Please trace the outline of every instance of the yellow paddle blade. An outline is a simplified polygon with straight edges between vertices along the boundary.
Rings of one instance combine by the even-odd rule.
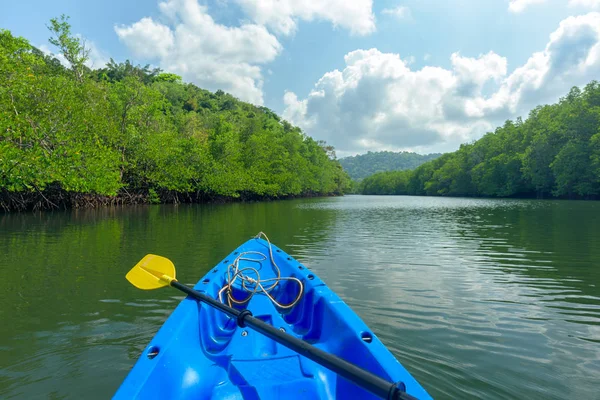
[[[170,285],[171,281],[175,280],[176,273],[174,264],[168,259],[159,255],[148,254],[142,259],[127,273],[126,278],[128,281],[139,289],[148,290],[156,289]]]

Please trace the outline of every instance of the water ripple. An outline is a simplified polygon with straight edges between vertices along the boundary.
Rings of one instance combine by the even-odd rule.
[[[600,251],[591,256],[592,243],[600,244],[600,226],[592,226],[586,213],[575,215],[571,210],[568,218],[588,236],[573,235],[562,225],[554,225],[551,217],[562,218],[563,211],[550,202],[390,197],[355,197],[341,200],[310,203],[309,207],[333,209],[340,215],[331,240],[304,248],[295,253],[308,264],[362,316],[384,342],[436,398],[535,398],[562,399],[566,393],[571,397],[594,398],[597,394],[594,388],[600,373],[600,348],[595,347],[600,340],[600,294],[590,283],[590,277],[599,278]],[[554,232],[552,240],[545,232]]]
[[[317,274],[366,321],[372,330],[434,397],[442,399],[597,399],[600,364],[600,202],[590,202],[347,196],[343,198],[313,199],[264,203],[167,207],[144,207],[0,217],[0,268],[17,272],[0,280],[0,312],[5,323],[0,331],[0,398],[70,398],[110,398],[144,348],[183,296],[171,291],[140,292],[128,286],[123,276],[143,255],[150,252],[171,257],[183,282],[192,283],[247,238],[261,231]]]

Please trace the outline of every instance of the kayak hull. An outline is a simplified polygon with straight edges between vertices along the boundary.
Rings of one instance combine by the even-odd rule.
[[[247,327],[239,327],[234,319],[207,305],[187,296],[176,308],[144,351],[115,395],[115,399],[145,399],[158,398],[181,399],[318,399],[377,398],[372,394],[305,357]],[[298,303],[289,309],[278,308],[265,294],[255,294],[245,306],[256,317],[323,350],[336,355],[387,380],[404,386],[407,393],[419,399],[430,399],[429,395],[352,310],[311,271],[280,249],[264,240],[255,238],[240,246],[204,276],[195,286],[196,290],[217,299],[227,280],[227,268],[234,259],[247,252],[265,254],[265,260],[240,260],[240,268],[254,268],[262,279],[277,277],[268,253],[271,245],[273,258],[283,277],[295,277],[303,283],[304,291]],[[281,305],[295,300],[299,285],[294,281],[282,281],[270,292]],[[239,286],[232,288],[236,299],[243,299],[249,294]]]

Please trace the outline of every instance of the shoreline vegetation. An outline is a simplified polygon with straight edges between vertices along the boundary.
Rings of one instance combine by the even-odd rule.
[[[345,193],[335,193],[327,194],[317,193],[313,194],[305,193],[298,195],[260,196],[253,193],[240,193],[236,196],[223,196],[200,192],[194,193],[186,193],[166,191],[159,195],[154,192],[141,190],[133,192],[122,189],[114,196],[85,193],[68,192],[58,187],[47,187],[42,192],[29,192],[11,193],[4,191],[0,192],[0,212],[23,211],[38,211],[65,210],[79,208],[89,208],[163,204],[221,204],[235,202],[248,202],[286,200],[297,198],[326,197],[340,196]]]
[[[220,90],[214,93],[183,82],[179,76],[146,66],[136,66],[128,61],[117,63],[111,59],[105,67],[93,70],[86,66],[89,52],[84,41],[71,34],[67,16],[50,20],[51,42],[70,67],[30,45],[27,40],[0,28],[0,180],[0,208],[3,212],[150,203],[219,202],[236,200],[249,201],[285,198],[342,195],[352,183],[336,158],[334,149],[324,142],[314,140],[267,108],[248,104]]]
[[[374,174],[358,182],[353,182],[353,192],[360,194],[393,195],[416,195],[470,197],[585,199],[591,200],[600,199],[600,83],[593,81],[582,90],[576,86],[556,104],[540,106],[533,109],[526,120],[506,121],[504,125],[471,143],[461,145],[458,151],[445,154],[412,170],[383,172]]]

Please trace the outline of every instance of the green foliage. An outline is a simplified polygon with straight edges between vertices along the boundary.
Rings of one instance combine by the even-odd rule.
[[[182,79],[181,76],[171,73],[161,73],[156,76],[154,80],[157,82],[182,83]]]
[[[128,60],[122,63],[117,63],[111,58],[107,65],[103,68],[94,71],[90,74],[97,79],[95,80],[114,82],[121,81],[127,77],[136,77],[145,84],[151,84],[160,73],[160,68],[150,69],[149,64],[143,67],[134,65]]]
[[[365,194],[398,194],[501,197],[522,196],[581,198],[591,198],[600,195],[600,83],[593,81],[582,90],[574,88],[556,104],[537,107],[530,114],[527,120],[508,121],[502,126],[472,144],[462,145],[458,151],[444,155],[413,170],[378,173],[364,179],[358,188],[358,192]]]
[[[238,198],[341,194],[348,188],[350,180],[337,161],[331,156],[333,149],[308,137],[266,108],[244,103],[221,91],[213,93],[182,82],[179,76],[125,63],[110,62],[105,68],[80,75],[72,74],[32,47],[25,39],[14,37],[8,31],[0,30],[0,120],[0,193],[44,193],[51,188],[60,188],[63,192],[109,196],[135,193],[148,194],[148,201],[196,199],[218,196]],[[72,65],[82,60],[80,43],[71,41],[69,25],[64,18],[50,21],[57,34],[56,42],[72,54]]]
[[[382,152],[369,152],[366,154],[342,158],[339,160],[341,165],[348,173],[351,178],[355,180],[360,180],[375,173],[388,171],[407,170],[413,169],[426,162],[441,156],[438,152],[426,155],[422,155],[410,152],[394,152],[384,151]]]
[[[407,171],[393,171],[377,173],[365,179],[359,183],[359,191],[366,194],[389,195],[404,195],[409,193],[409,188],[410,171],[406,170]]]

